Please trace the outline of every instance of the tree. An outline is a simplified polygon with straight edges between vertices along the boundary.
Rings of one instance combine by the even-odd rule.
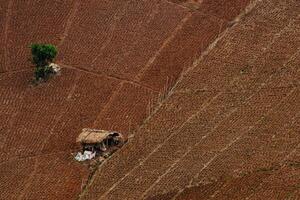
[[[57,54],[57,49],[54,45],[48,44],[31,44],[30,49],[31,47],[32,58],[32,62],[35,66],[35,77],[37,81],[41,79],[46,79],[48,78],[50,74],[54,73],[53,69],[49,65],[55,58]]]

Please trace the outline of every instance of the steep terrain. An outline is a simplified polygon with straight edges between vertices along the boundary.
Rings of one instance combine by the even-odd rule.
[[[299,115],[300,3],[296,0],[220,0],[216,1],[206,0],[163,0],[81,1],[77,0],[59,1],[28,1],[10,0],[0,2],[0,70],[0,199],[207,199],[211,198],[220,199],[299,199]],[[114,130],[135,136],[119,151],[98,168],[92,177],[85,165],[75,162],[71,153],[77,151],[75,140],[81,129],[87,127]],[[59,55],[57,61],[63,68],[61,74],[37,86],[30,84],[33,74],[28,45],[34,42],[52,43],[59,47]]]
[[[81,199],[227,199],[281,199],[296,198],[299,191],[299,160],[297,156],[300,146],[299,135],[299,113],[300,109],[299,98],[299,72],[300,22],[299,18],[300,4],[296,1],[258,1],[252,3],[241,17],[237,18],[233,27],[229,29],[219,38],[217,43],[211,46],[203,57],[185,71],[166,99],[135,135],[134,139],[121,151],[99,168]]]

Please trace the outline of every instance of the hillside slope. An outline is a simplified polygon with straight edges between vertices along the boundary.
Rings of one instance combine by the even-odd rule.
[[[299,87],[300,37],[300,4],[298,0],[198,0],[163,0],[81,1],[77,0],[59,1],[28,1],[10,0],[0,2],[0,68],[0,199],[178,199],[300,199],[299,189],[300,121]],[[70,153],[78,151],[75,140],[81,129],[87,127],[114,130],[135,136],[119,151],[98,168],[92,178],[86,166],[75,161]],[[33,74],[28,45],[35,42],[52,43],[59,47],[59,55],[56,62],[62,66],[62,74],[35,87],[30,83]]]
[[[185,71],[162,103],[138,130],[133,140],[99,168],[86,189],[82,194],[80,199],[183,199],[299,199],[300,172],[299,167],[300,139],[299,135],[300,127],[299,76],[300,48],[300,1],[284,1],[264,0],[252,2],[246,10],[235,20],[235,24],[221,35],[196,62]]]
[[[213,1],[205,0],[200,4],[196,3],[197,9],[179,2],[162,0],[86,1],[73,0],[63,1],[29,1],[9,0],[0,2],[0,42],[1,46],[0,53],[0,174],[0,199],[62,199],[77,199],[88,180],[89,172],[86,166],[74,161],[72,153],[77,151],[75,140],[81,129],[87,127],[114,130],[127,134],[132,134],[154,110],[177,80],[181,73],[190,67],[199,56],[231,25],[234,17],[244,10],[250,0],[221,0],[217,6]],[[29,44],[38,42],[51,43],[58,46],[59,52],[57,63],[63,67],[61,75],[37,86],[31,84],[33,73],[32,65],[28,60],[30,56]],[[100,193],[96,190],[95,195]]]

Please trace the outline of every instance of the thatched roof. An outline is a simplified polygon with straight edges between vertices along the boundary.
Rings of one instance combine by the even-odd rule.
[[[113,132],[105,131],[105,130],[87,129],[83,129],[80,135],[77,137],[76,142],[84,143],[88,144],[93,143],[97,143],[101,142],[108,137],[108,136],[113,134]]]

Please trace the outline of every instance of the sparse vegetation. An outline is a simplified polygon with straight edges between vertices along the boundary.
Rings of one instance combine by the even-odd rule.
[[[32,58],[32,62],[35,66],[35,77],[36,81],[39,81],[41,79],[45,80],[46,79],[52,74],[54,73],[54,71],[51,66],[48,65],[55,59],[55,58],[57,54],[57,49],[54,45],[48,44],[31,44],[30,49],[31,47]]]

